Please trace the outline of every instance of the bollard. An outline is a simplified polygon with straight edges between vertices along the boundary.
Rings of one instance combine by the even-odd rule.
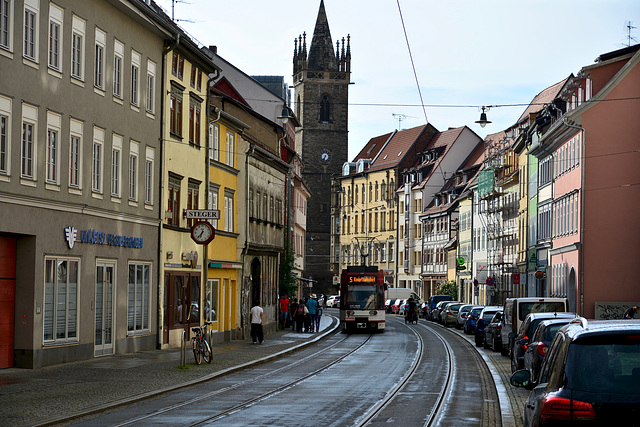
[[[181,351],[180,353],[181,357],[180,362],[180,366],[182,367],[186,366],[186,331],[182,331],[181,347]]]

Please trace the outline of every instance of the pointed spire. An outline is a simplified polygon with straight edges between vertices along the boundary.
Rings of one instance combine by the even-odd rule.
[[[340,71],[345,71],[346,64],[345,45],[345,40],[343,36],[342,41],[342,46],[340,58]]]
[[[346,62],[346,70],[344,70],[348,73],[350,73],[351,58],[350,41],[350,35],[348,35],[347,38],[347,43]]]
[[[323,0],[321,0],[319,10],[311,44],[309,49],[308,64],[308,69],[331,71],[338,71],[338,65],[336,61],[336,55],[333,49],[332,41],[330,31]]]
[[[293,74],[296,74],[298,71],[298,39],[296,38],[294,38],[294,44],[293,63]]]

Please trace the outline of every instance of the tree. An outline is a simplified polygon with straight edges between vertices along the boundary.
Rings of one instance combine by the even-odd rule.
[[[297,289],[297,277],[293,271],[295,267],[295,255],[293,249],[289,243],[288,238],[285,244],[285,249],[282,255],[280,266],[280,295],[294,295]]]
[[[458,294],[457,296],[458,291],[456,282],[452,280],[448,280],[439,284],[437,288],[437,294],[447,295],[451,295],[455,302],[458,298]]]

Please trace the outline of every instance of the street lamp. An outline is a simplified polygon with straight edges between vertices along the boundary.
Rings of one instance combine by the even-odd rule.
[[[488,111],[489,109],[489,107],[482,106],[482,112],[478,121],[476,121],[474,122],[478,124],[483,128],[488,124],[492,123],[492,122],[487,120],[487,116],[485,112],[485,110]]]

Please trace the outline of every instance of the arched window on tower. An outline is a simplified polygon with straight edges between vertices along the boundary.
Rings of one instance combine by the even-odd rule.
[[[329,98],[329,96],[325,94],[325,96],[324,94],[320,103],[320,119],[318,119],[322,122],[326,122],[330,121],[330,114],[331,104]]]
[[[296,115],[299,121],[301,119],[300,110],[301,108],[300,95],[297,96],[296,109]]]

